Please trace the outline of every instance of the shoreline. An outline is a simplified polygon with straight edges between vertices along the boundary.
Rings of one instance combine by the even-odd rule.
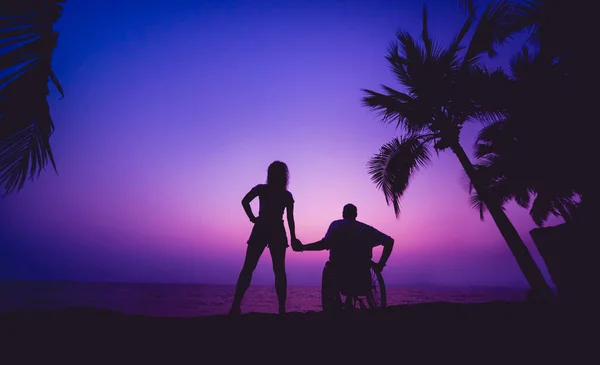
[[[65,320],[77,318],[83,318],[91,320],[98,318],[133,318],[151,320],[193,320],[198,321],[229,318],[228,319],[251,317],[286,319],[293,319],[299,316],[310,317],[326,320],[336,317],[349,319],[358,318],[365,318],[372,319],[376,318],[397,319],[402,316],[403,312],[410,310],[459,310],[466,309],[489,310],[498,310],[502,308],[510,310],[520,310],[535,309],[556,310],[556,306],[542,306],[522,300],[499,300],[495,301],[467,302],[440,301],[422,302],[388,305],[385,309],[371,310],[355,310],[338,314],[330,314],[315,310],[301,311],[291,311],[283,315],[269,312],[258,312],[254,311],[244,312],[242,306],[242,314],[238,316],[230,316],[226,314],[216,314],[192,316],[168,316],[127,313],[107,308],[88,306],[74,306],[62,309],[30,309],[0,310],[0,320],[4,321],[17,318],[22,319],[31,316],[48,319],[53,318],[61,318]]]
[[[411,356],[443,360],[454,357],[464,360],[465,356],[487,356],[479,359],[481,363],[495,362],[498,358],[504,358],[513,363],[528,356],[537,361],[560,345],[562,327],[557,325],[560,321],[560,307],[517,301],[511,302],[459,303],[443,302],[397,305],[378,311],[356,311],[339,315],[331,315],[321,312],[293,312],[283,315],[251,312],[235,317],[217,315],[187,318],[183,317],[154,317],[125,314],[113,311],[86,307],[55,311],[20,311],[0,312],[2,343],[9,351],[19,349],[20,356],[75,357],[82,364],[89,363],[89,354],[105,359],[116,359],[115,356],[131,357],[135,363],[161,357],[169,363],[176,357],[212,363],[240,363],[240,357],[276,363],[320,363],[320,358],[337,363],[345,359],[353,363],[360,358],[373,362],[376,358],[399,361]]]

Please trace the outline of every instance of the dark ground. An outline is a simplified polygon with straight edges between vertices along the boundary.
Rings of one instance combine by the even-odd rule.
[[[284,315],[251,313],[235,318],[220,316],[189,318],[169,318],[134,316],[90,308],[76,308],[58,312],[0,312],[0,363],[8,365],[28,363],[124,364],[169,364],[188,363],[215,364],[254,363],[308,364],[329,363],[333,364],[390,363],[459,363],[470,362],[482,364],[503,363],[562,364],[596,363],[589,356],[582,353],[583,338],[591,339],[592,334],[582,337],[581,326],[574,318],[567,318],[559,307],[517,302],[496,302],[477,304],[440,303],[394,306],[379,312],[364,311],[329,317],[321,312],[291,313]],[[598,338],[597,331],[593,331],[594,338]],[[579,362],[579,355],[587,359]]]

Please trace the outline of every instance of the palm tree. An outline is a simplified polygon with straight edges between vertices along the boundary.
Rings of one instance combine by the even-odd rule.
[[[44,169],[49,161],[56,169],[49,140],[54,127],[46,97],[49,93],[48,80],[52,81],[62,95],[62,89],[51,67],[52,54],[57,42],[57,33],[53,31],[53,25],[60,17],[64,0],[3,0],[0,4],[0,159],[0,185],[7,194],[22,188],[28,176],[33,179]]]
[[[515,138],[515,132],[510,130],[511,120],[502,120],[486,126],[479,134],[475,149],[478,162],[475,166],[480,181],[489,199],[494,201],[501,206],[512,200],[525,209],[530,209],[530,215],[535,223],[541,227],[550,215],[561,216],[567,224],[573,222],[573,211],[578,208],[577,198],[580,194],[563,175],[548,176],[548,171],[541,169],[544,165],[539,158],[539,153],[530,153],[536,146],[519,138]],[[469,189],[472,194],[471,199],[472,206],[478,210],[483,221],[486,208],[480,196],[474,192],[471,183]]]
[[[577,30],[571,27],[575,24],[578,10],[573,2],[561,0],[511,0],[512,11],[503,19],[505,28],[510,30],[509,38],[516,33],[525,32],[530,33],[527,42],[541,52],[541,57],[555,60],[558,58],[565,63],[572,54],[574,50],[572,39],[577,35]],[[479,0],[458,0],[459,6],[464,13],[473,13],[478,9]]]
[[[565,81],[568,74],[564,73],[562,65],[555,63],[549,63],[536,52],[531,52],[525,47],[511,61],[512,78],[504,84],[509,87],[497,92],[505,94],[504,103],[505,117],[483,128],[478,137],[475,148],[479,162],[476,166],[481,181],[490,199],[494,199],[501,205],[513,199],[521,206],[527,209],[531,208],[530,214],[537,226],[542,226],[549,215],[562,216],[567,224],[573,221],[571,211],[577,207],[577,198],[583,192],[579,169],[573,161],[577,156],[570,145],[575,139],[570,137],[561,122],[569,119],[571,111],[565,107],[565,93],[570,92]],[[473,206],[479,208],[482,220],[485,206],[476,192],[472,197]]]
[[[542,297],[549,298],[553,295],[541,272],[521,238],[500,205],[489,199],[477,176],[477,171],[459,142],[460,131],[465,122],[486,118],[496,120],[503,115],[500,100],[494,96],[494,86],[506,81],[501,71],[490,71],[480,65],[480,58],[484,53],[493,54],[495,46],[505,40],[513,31],[513,25],[504,20],[514,11],[514,6],[506,1],[491,1],[476,24],[473,35],[465,48],[461,43],[476,21],[475,12],[470,12],[463,26],[449,46],[444,49],[429,36],[427,24],[427,12],[424,6],[421,42],[416,41],[407,31],[397,31],[397,41],[390,46],[386,57],[394,74],[407,91],[403,93],[384,85],[385,94],[365,89],[364,105],[379,112],[384,123],[394,123],[404,131],[404,135],[384,145],[368,164],[369,173],[376,186],[383,191],[387,203],[393,205],[396,216],[400,214],[400,200],[415,172],[429,163],[432,147],[437,152],[449,149],[456,155],[476,191],[484,202],[532,289]]]
[[[517,10],[513,15],[514,29],[529,30],[531,47],[526,47],[514,57],[511,63],[513,86],[504,92],[511,97],[506,105],[507,117],[483,129],[476,144],[476,154],[480,161],[476,167],[484,177],[489,194],[502,204],[514,198],[523,208],[531,208],[530,214],[537,225],[541,227],[550,214],[563,217],[567,223],[573,222],[573,210],[578,208],[576,197],[583,199],[586,184],[593,179],[585,175],[588,170],[575,163],[588,153],[585,138],[593,135],[593,131],[585,132],[587,118],[576,117],[576,111],[585,109],[578,92],[580,83],[574,82],[577,71],[571,66],[581,58],[569,41],[577,35],[575,31],[565,25],[572,24],[575,7],[572,2],[552,0],[529,0],[516,3]],[[482,218],[484,207],[478,195],[474,194],[472,198],[474,206],[479,208]]]

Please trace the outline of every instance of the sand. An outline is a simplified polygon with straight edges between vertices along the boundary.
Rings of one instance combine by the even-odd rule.
[[[3,359],[12,351],[18,360],[3,364],[34,363],[58,360],[78,364],[153,363],[172,364],[181,363],[230,364],[242,362],[291,364],[432,363],[474,360],[480,364],[496,363],[555,362],[563,355],[566,338],[575,336],[565,331],[565,320],[560,307],[521,302],[494,302],[477,304],[436,303],[394,306],[381,311],[361,311],[334,316],[318,312],[278,314],[248,313],[235,318],[220,316],[189,318],[171,318],[134,316],[101,309],[77,308],[53,312],[0,312],[0,329]]]

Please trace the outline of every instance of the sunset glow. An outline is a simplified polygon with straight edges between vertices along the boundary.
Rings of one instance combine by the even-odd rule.
[[[481,223],[478,212],[471,208],[459,161],[450,153],[443,153],[413,179],[402,204],[402,212],[398,220],[367,174],[366,161],[385,143],[397,135],[394,126],[383,126],[375,115],[361,105],[361,88],[378,89],[381,84],[398,87],[383,56],[398,27],[420,35],[422,3],[402,1],[334,1],[326,3],[306,1],[138,1],[116,2],[69,0],[56,29],[60,32],[53,66],[66,94],[61,101],[53,90],[49,97],[57,130],[51,139],[59,175],[48,170],[18,193],[0,200],[0,279],[215,283],[234,284],[241,267],[251,226],[241,206],[241,198],[254,186],[265,181],[268,164],[277,159],[288,163],[299,239],[306,243],[322,238],[332,220],[340,219],[343,205],[350,202],[358,206],[358,218],[395,238],[396,246],[385,270],[388,284],[414,284],[526,286],[526,282],[501,235],[489,216]],[[289,284],[318,285],[327,253],[287,251]],[[431,34],[444,43],[457,31],[463,19],[455,1],[428,1]],[[528,234],[535,225],[525,209],[510,205],[507,212],[546,276],[546,269]],[[271,258],[265,253],[254,276],[255,283],[272,284]],[[461,143],[470,153],[479,125],[469,125],[463,132]],[[505,63],[509,54],[489,62],[496,66]],[[251,203],[257,213],[258,201]]]

